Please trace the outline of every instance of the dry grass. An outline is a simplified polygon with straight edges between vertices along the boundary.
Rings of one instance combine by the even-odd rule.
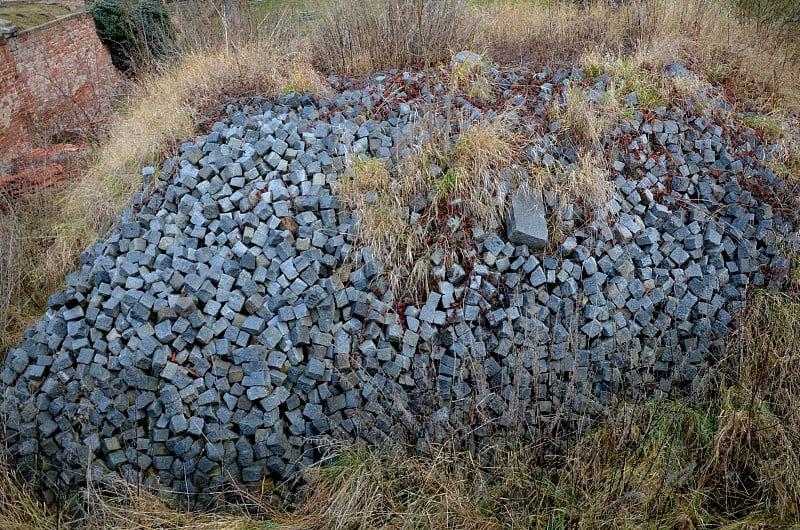
[[[172,4],[172,14],[171,19],[176,32],[175,52],[179,55],[189,52],[207,51],[213,53],[220,50],[235,51],[267,41],[274,43],[291,44],[296,50],[303,49],[299,44],[301,31],[307,27],[303,22],[303,15],[306,11],[302,0],[285,1],[265,0],[253,2],[243,2],[239,0],[216,0],[212,1],[182,2]]]
[[[783,523],[800,520],[800,403],[800,373],[797,368],[800,357],[800,297],[796,294],[760,292],[755,294],[743,319],[732,353],[732,376],[735,383],[723,391],[721,399],[720,427],[716,434],[713,454],[707,463],[707,479],[726,494],[717,500],[727,513],[745,515],[744,507],[748,507],[750,517],[758,518],[771,517],[777,522]]]
[[[505,121],[501,118],[460,125],[461,134],[454,135],[445,123],[427,119],[418,125],[417,142],[410,155],[390,172],[380,160],[353,160],[350,169],[350,176],[341,180],[335,191],[342,197],[346,205],[358,211],[358,230],[357,249],[367,248],[372,256],[379,257],[389,271],[393,292],[401,298],[421,296],[427,294],[432,255],[440,250],[442,263],[447,267],[468,257],[469,229],[477,226],[490,233],[502,225],[506,210],[506,184],[500,172],[515,156],[516,148]],[[418,202],[423,204],[413,212],[410,206]]]
[[[568,207],[575,205],[594,216],[605,217],[608,202],[613,198],[616,188],[610,173],[608,152],[615,146],[609,144],[608,134],[624,116],[612,88],[603,102],[597,104],[587,97],[587,90],[576,87],[565,92],[565,100],[562,104],[555,102],[551,110],[550,120],[559,122],[561,126],[557,134],[560,142],[572,148],[576,155],[576,162],[566,167],[557,161],[549,167],[543,164],[527,168],[533,176],[532,182],[533,187],[555,193],[560,201],[553,215],[554,232],[559,232],[560,220]]]
[[[376,159],[361,160],[355,159],[349,169],[350,175],[340,179],[334,190],[343,200],[346,207],[357,212],[357,230],[356,249],[368,249],[373,256],[379,256],[390,271],[399,270],[407,263],[413,263],[422,245],[426,231],[426,224],[424,220],[413,224],[409,222],[410,211],[406,199],[414,188],[408,188],[408,180],[396,180],[392,178],[384,162]],[[398,289],[402,280],[398,280],[393,288]],[[391,274],[399,278],[402,274]]]
[[[566,168],[559,167],[549,168],[538,168],[533,171],[533,182],[535,187],[557,193],[559,200],[559,205],[555,214],[556,223],[561,219],[568,206],[577,205],[589,217],[605,218],[608,202],[613,198],[616,188],[610,175],[607,162],[603,155],[586,148],[582,148],[577,151],[578,160],[574,167]]]
[[[6,204],[4,210],[0,212],[0,331],[0,358],[4,358],[6,351],[18,343],[26,327],[39,318],[46,309],[46,301],[50,294],[63,284],[65,274],[74,267],[76,257],[82,249],[69,248],[67,242],[56,237],[58,225],[63,222],[59,203],[64,192],[43,190],[26,197],[17,199],[14,205]]]
[[[311,529],[438,528],[447,529],[454,528],[496,529],[503,528],[499,521],[482,513],[480,498],[489,495],[488,487],[477,461],[468,453],[460,453],[448,448],[442,448],[429,458],[415,457],[402,448],[396,447],[379,452],[365,449],[347,452],[334,464],[326,468],[316,470],[309,488],[309,494],[291,527]]]
[[[589,99],[587,91],[579,88],[574,88],[566,92],[566,100],[563,105],[555,105],[553,119],[559,120],[565,129],[565,134],[576,147],[581,145],[594,151],[603,151],[605,147],[604,136],[619,120],[620,113],[615,100],[607,94],[602,103],[597,103]]]
[[[5,454],[0,451],[0,530],[32,530],[36,529],[49,530],[58,528],[58,516],[47,508],[31,485],[25,483],[23,479],[14,471]]]
[[[485,57],[481,56],[477,56],[473,58],[467,58],[461,62],[451,61],[451,83],[454,91],[458,91],[462,92],[471,98],[478,98],[489,99],[492,94],[492,81],[487,72],[488,66],[492,63]]]
[[[76,501],[78,515],[71,517],[67,529],[77,529],[104,528],[122,530],[153,529],[198,530],[254,530],[272,527],[267,521],[257,517],[247,515],[243,505],[239,510],[241,514],[211,513],[203,514],[172,509],[167,506],[152,494],[122,481],[104,485],[101,489],[90,486],[82,490],[80,496]]]
[[[447,63],[452,53],[472,47],[479,20],[463,0],[366,0],[355,2],[351,0],[320,0],[312,6],[320,17],[311,35],[314,64],[322,70],[340,73],[365,73],[376,70],[385,70]]]
[[[510,164],[517,154],[517,142],[509,131],[509,124],[501,117],[475,124],[459,134],[446,156],[447,166],[454,172],[455,178],[451,185],[440,189],[449,201],[460,201],[462,216],[487,231],[493,231],[500,227],[505,219],[506,207],[506,192],[505,183],[499,171]]]
[[[757,24],[737,16],[725,2],[686,0],[643,0],[621,3],[600,1],[586,3],[584,7],[572,2],[498,2],[479,39],[492,58],[508,63],[539,64],[574,64],[587,52],[623,58],[634,57],[657,68],[668,62],[682,63],[709,81],[726,84],[743,98],[760,107],[788,106],[795,109],[800,108],[800,79],[796,74],[800,60],[800,51],[790,43],[758,29]]]
[[[566,444],[563,451],[549,449],[549,444],[509,441],[474,452],[440,446],[428,456],[418,456],[398,446],[371,451],[360,449],[346,451],[334,465],[314,472],[304,505],[287,523],[290,528],[612,528],[641,529],[721,527],[728,528],[788,528],[799,519],[800,471],[797,458],[800,441],[797,426],[798,377],[795,368],[800,347],[798,299],[787,300],[781,295],[767,295],[751,309],[755,318],[747,324],[739,338],[740,356],[730,359],[741,375],[738,383],[728,380],[726,392],[709,392],[707,399],[691,406],[677,401],[653,401],[621,404],[587,435]],[[758,317],[764,309],[771,320],[773,311],[780,311],[779,326]],[[764,343],[777,333],[778,341]]]
[[[417,456],[398,446],[377,451],[353,450],[346,452],[334,465],[314,472],[304,505],[295,516],[294,528],[464,528],[475,529],[524,528],[690,528],[710,521],[708,492],[697,489],[698,462],[713,447],[714,419],[712,411],[698,411],[676,402],[652,403],[621,408],[598,430],[574,443],[563,453],[549,451],[546,444],[506,441],[478,452],[458,451],[450,447],[440,447],[429,456]]]

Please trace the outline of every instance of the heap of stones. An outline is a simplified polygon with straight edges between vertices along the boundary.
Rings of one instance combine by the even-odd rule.
[[[51,492],[68,491],[86,479],[116,476],[146,486],[191,506],[210,506],[229,485],[249,486],[266,479],[285,480],[318,461],[329,441],[406,441],[424,451],[429,444],[454,439],[479,443],[510,428],[538,435],[556,423],[596,417],[618,396],[685,395],[719,355],[749,286],[781,287],[788,265],[778,246],[795,242],[789,220],[762,198],[780,194],[784,185],[765,165],[772,153],[755,131],[717,120],[712,112],[677,107],[637,111],[631,94],[632,117],[607,134],[608,143],[625,147],[612,152],[616,194],[603,218],[593,218],[578,207],[562,209],[552,193],[522,195],[510,188],[511,211],[505,227],[495,232],[473,231],[475,246],[469,261],[446,268],[439,252],[432,255],[434,290],[420,301],[396,300],[379,258],[355,247],[356,220],[331,189],[357,157],[375,157],[396,165],[418,141],[413,125],[434,101],[458,108],[465,123],[493,116],[494,101],[455,96],[420,73],[390,72],[361,85],[331,78],[339,92],[329,100],[294,95],[233,105],[210,132],[182,146],[180,157],[143,172],[153,187],[123,214],[116,231],[84,253],[81,268],[67,278],[68,287],[50,298],[47,313],[8,354],[2,374],[3,437],[11,455]],[[496,96],[513,118],[510,124],[539,138],[525,150],[529,163],[569,170],[577,161],[558,124],[547,122],[547,112],[582,75],[577,71],[491,72]],[[553,243],[544,217],[558,209],[568,238]],[[603,79],[585,93],[591,99],[603,95]]]

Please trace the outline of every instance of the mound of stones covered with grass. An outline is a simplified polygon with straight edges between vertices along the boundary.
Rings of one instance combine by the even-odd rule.
[[[475,99],[456,92],[421,73],[393,72],[359,83],[331,79],[338,91],[329,99],[293,95],[232,105],[209,133],[181,146],[180,156],[144,173],[151,185],[122,216],[115,231],[82,254],[82,267],[67,278],[67,288],[51,297],[46,314],[8,354],[1,374],[3,435],[9,454],[51,494],[70,491],[88,478],[122,477],[188,506],[211,506],[232,486],[260,489],[264,480],[290,481],[321,458],[332,443],[405,441],[423,451],[440,442],[487,443],[506,432],[543,436],[559,425],[585,426],[621,397],[688,396],[723,351],[749,287],[780,288],[789,270],[781,245],[796,244],[790,222],[774,202],[787,188],[768,167],[772,151],[757,132],[717,118],[719,107],[638,109],[631,96],[629,115],[605,135],[609,157],[615,192],[603,216],[559,203],[564,199],[549,191],[521,194],[518,172],[506,177],[509,211],[505,225],[492,232],[460,223],[468,241],[457,263],[446,263],[436,248],[430,248],[430,292],[418,299],[403,298],[391,289],[392,271],[356,241],[358,212],[348,211],[334,191],[356,158],[378,158],[390,166],[411,155],[425,135],[418,126],[433,108],[457,108],[462,127],[504,111],[512,129],[538,138],[523,150],[528,167],[571,167],[577,156],[548,114],[580,76],[580,71],[490,71],[493,93]],[[593,99],[605,89],[601,78],[585,96]]]

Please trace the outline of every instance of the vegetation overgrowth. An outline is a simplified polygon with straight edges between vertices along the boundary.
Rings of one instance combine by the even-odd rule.
[[[182,138],[191,137],[210,109],[226,98],[326,89],[326,75],[359,75],[382,69],[447,65],[452,52],[470,48],[506,66],[581,65],[587,72],[608,73],[620,95],[635,91],[642,106],[696,98],[702,86],[667,81],[658,69],[665,63],[682,63],[706,83],[721,87],[734,117],[785,147],[775,171],[797,182],[800,169],[796,116],[800,108],[800,30],[795,2],[784,0],[640,0],[630,2],[535,0],[528,1],[318,0],[281,4],[223,0],[173,5],[174,49],[170,60],[139,76],[107,135],[87,161],[86,177],[68,189],[44,192],[4,206],[0,226],[0,352],[16,345],[24,328],[41,316],[48,295],[58,288],[84,248],[107,231],[134,193],[142,190],[141,167],[160,164]],[[417,456],[398,446],[376,451],[359,448],[343,449],[335,464],[312,472],[299,510],[287,513],[271,507],[267,496],[224,516],[174,512],[143,492],[124,487],[102,493],[89,484],[68,507],[45,507],[4,460],[0,463],[0,528],[599,528],[789,528],[800,524],[800,296],[796,282],[784,293],[754,292],[719,365],[705,375],[703,387],[691,402],[660,400],[624,404],[607,412],[603,422],[583,437],[532,441],[510,440],[470,453],[443,446],[431,456]],[[433,163],[448,169],[436,188],[482,185],[462,178],[476,170],[490,178],[496,165],[490,156],[468,156],[464,153],[501,154],[514,147],[514,140],[477,130],[470,146],[433,143],[412,177],[430,179],[420,168]],[[612,100],[599,112],[576,106],[565,109],[564,120],[583,149],[580,182],[573,182],[573,193],[597,186],[592,195],[602,202],[606,162],[596,139],[618,110]],[[358,192],[359,178],[380,183],[384,169],[367,162],[355,165],[350,185]],[[381,243],[380,210],[393,205],[378,203],[373,242]],[[497,210],[479,212],[491,224]],[[800,266],[797,249],[791,251],[795,269]]]
[[[113,0],[95,0],[91,9],[97,33],[102,42],[109,47],[113,64],[122,71],[135,71],[142,64],[147,65],[163,59],[167,53],[174,35],[169,12],[165,4],[160,0],[138,0],[134,2]]]

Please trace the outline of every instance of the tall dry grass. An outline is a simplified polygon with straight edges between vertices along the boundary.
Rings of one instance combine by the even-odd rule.
[[[18,217],[7,201],[3,201],[2,206],[4,211],[0,214],[0,283],[3,287],[0,291],[0,329],[7,330],[12,327],[14,318],[12,314],[13,303],[20,296],[22,285],[23,269],[20,257],[22,251],[20,247],[24,237],[21,230]],[[5,351],[14,345],[9,342],[9,333],[5,332],[0,335],[0,351]],[[0,355],[0,359],[5,357]]]
[[[705,479],[716,488],[729,493],[716,500],[723,510],[757,520],[770,517],[782,524],[800,521],[800,373],[797,368],[800,357],[800,295],[793,293],[757,292],[751,298],[749,308],[744,314],[727,362],[729,383],[718,398],[721,403],[719,418],[720,425],[715,436],[713,453],[705,463]],[[743,506],[753,506],[749,511],[743,511]]]
[[[64,275],[73,268],[78,255],[83,248],[71,248],[68,242],[57,237],[58,229],[64,221],[61,215],[61,200],[66,192],[46,189],[17,199],[12,203],[0,197],[0,203],[5,205],[0,211],[0,359],[4,359],[6,351],[18,343],[26,327],[41,316],[46,309],[46,302],[51,293],[64,284]]]
[[[737,14],[727,2],[714,0],[638,0],[623,3],[600,0],[582,5],[571,2],[498,2],[486,15],[478,41],[493,58],[507,64],[523,64],[537,67],[542,64],[574,64],[583,54],[590,52],[619,57],[636,57],[641,62],[658,67],[667,62],[680,62],[715,83],[726,83],[741,94],[743,100],[749,99],[761,106],[787,105],[796,110],[800,104],[800,48],[778,35],[762,31],[758,23]]]
[[[366,73],[371,71],[434,65],[448,61],[452,53],[472,47],[479,29],[480,19],[464,0],[366,0],[355,2],[351,0],[320,0],[313,5],[319,19],[311,31],[311,48],[315,66],[323,70],[344,73]]]
[[[292,44],[295,50],[300,50],[298,43],[304,37],[300,34],[308,29],[310,14],[304,7],[306,2],[299,0],[284,1],[268,0],[257,2],[251,2],[240,0],[213,0],[209,1],[183,2],[172,4],[172,22],[175,28],[174,54],[180,55],[189,52],[209,51],[213,53],[222,50],[233,51],[266,41],[283,45]]]

